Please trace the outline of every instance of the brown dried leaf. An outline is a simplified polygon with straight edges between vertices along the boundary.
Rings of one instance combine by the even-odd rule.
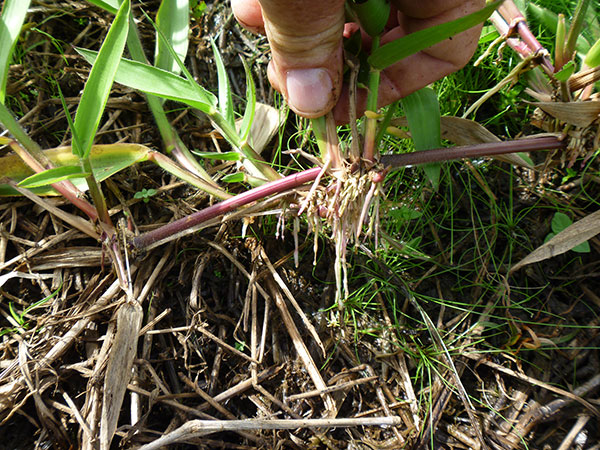
[[[501,140],[479,123],[474,121],[453,116],[443,116],[441,119],[441,137],[458,145],[469,145],[492,142],[500,142]]]
[[[532,102],[531,104],[538,107],[551,116],[563,122],[584,128],[590,125],[594,120],[598,119],[600,112],[600,101],[587,101],[583,102]]]
[[[600,210],[599,210],[574,223],[559,233],[550,240],[535,250],[510,269],[509,274],[514,272],[522,267],[526,265],[544,260],[559,255],[592,238],[600,232]]]
[[[131,371],[137,347],[138,335],[141,327],[143,312],[138,302],[127,302],[122,305],[117,313],[117,330],[108,361],[106,372],[101,418],[100,439],[100,450],[108,450],[116,429],[127,385],[131,377]]]
[[[257,102],[255,108],[255,116],[250,130],[249,141],[255,151],[259,154],[261,153],[274,136],[282,122],[279,110],[269,105]],[[238,125],[241,123],[241,119],[237,121]]]

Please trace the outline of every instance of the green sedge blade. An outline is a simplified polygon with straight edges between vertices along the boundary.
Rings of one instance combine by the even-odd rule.
[[[230,125],[234,125],[234,116],[232,95],[231,88],[226,68],[217,47],[211,39],[211,44],[215,60],[217,70],[218,80],[219,109],[222,115]]]
[[[128,20],[130,9],[130,0],[124,0],[116,16],[102,45],[95,63],[92,67],[89,77],[85,85],[74,123],[74,129],[80,141],[81,148],[75,150],[82,159],[88,156],[106,104],[126,41],[128,30]]]
[[[122,58],[119,64],[115,78],[116,82],[135,89],[164,98],[185,103],[210,115],[215,113],[217,105],[217,98],[211,93],[195,83],[191,83],[186,79],[150,65]],[[96,60],[97,52],[83,49],[76,49],[88,62],[92,63]]]
[[[2,9],[0,19],[0,102],[4,103],[6,92],[6,87],[10,62],[16,42],[24,22],[26,14],[30,4],[30,0],[5,0]]]
[[[228,161],[241,161],[242,157],[239,153],[234,151],[218,153],[219,152],[205,152],[201,151],[191,150],[193,154],[201,157],[206,159]]]
[[[241,124],[239,130],[241,139],[244,141],[248,140],[255,115],[256,107],[256,90],[251,71],[244,59],[242,57],[242,63],[244,67],[246,79],[246,106]]]
[[[441,147],[441,117],[438,99],[436,92],[430,88],[424,88],[400,100],[407,118],[410,131],[414,142],[415,148],[418,151]],[[441,166],[440,163],[430,163],[424,165],[424,170],[428,178],[437,191],[439,184],[440,170]]]
[[[502,0],[491,3],[482,9],[476,12],[452,21],[418,31],[384,45],[377,49],[368,59],[369,64],[374,68],[382,70],[409,56],[447,39],[457,34],[473,27],[485,21],[500,5]]]
[[[69,179],[80,178],[84,178],[90,175],[89,173],[82,171],[80,164],[79,165],[66,166],[58,167],[41,172],[26,178],[17,184],[24,188],[33,188],[51,185],[52,184]]]
[[[155,53],[155,66],[173,73],[180,74],[181,70],[176,59],[171,54],[169,47],[171,47],[180,60],[184,61],[186,57],[189,43],[188,37],[189,29],[189,0],[162,0],[156,18],[156,25],[165,38],[166,42],[157,35]]]

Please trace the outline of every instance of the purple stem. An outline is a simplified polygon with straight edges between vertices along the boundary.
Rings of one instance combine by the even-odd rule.
[[[322,169],[317,167],[267,183],[168,224],[134,238],[132,243],[135,249],[141,250],[151,247],[175,238],[186,231],[209,220],[232,211],[240,207],[274,194],[298,187],[317,178]],[[519,152],[556,149],[564,147],[566,143],[553,136],[503,142],[487,143],[474,145],[435,149],[396,155],[381,155],[381,164],[392,168],[458,159],[498,155]]]
[[[268,183],[240,194],[173,222],[151,231],[138,236],[133,239],[133,246],[138,249],[143,249],[211,219],[227,213],[252,202],[263,199],[270,195],[285,191],[294,188],[311,181],[314,181],[322,169],[318,167],[316,167]]]
[[[389,155],[384,155],[380,158],[383,165],[395,168],[413,165],[445,161],[455,159],[469,158],[500,155],[504,154],[529,151],[557,149],[566,146],[566,142],[559,139],[553,136],[547,137],[531,138],[502,142],[487,143],[474,145],[435,149],[403,154]]]
[[[498,12],[506,22],[506,26],[498,27],[497,23],[493,23],[501,34],[511,34],[515,29],[526,46],[529,50],[526,55],[520,42],[512,39],[507,40],[508,44],[523,57],[529,54],[539,55],[542,59],[542,66],[547,73],[554,74],[554,68],[548,56],[548,52],[539,42],[530,30],[527,24],[526,19],[512,0],[505,0],[504,4],[498,9]]]

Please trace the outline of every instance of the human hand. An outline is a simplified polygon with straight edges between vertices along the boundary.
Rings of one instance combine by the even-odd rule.
[[[348,37],[359,28],[354,24],[344,24],[344,0],[232,0],[232,9],[238,21],[245,27],[253,32],[266,33],[272,52],[272,59],[268,68],[268,77],[273,87],[283,94],[291,108],[299,115],[310,118],[320,117],[333,109],[336,121],[343,123],[349,121],[349,86],[342,86],[343,53],[342,36]],[[378,98],[379,106],[387,105],[461,68],[468,62],[475,50],[481,30],[480,25],[404,59],[382,71]],[[414,32],[461,17],[482,8],[486,0],[392,0],[392,9],[389,20],[381,40],[382,45]],[[357,111],[361,114],[365,110],[366,92],[360,89],[357,94]],[[363,33],[364,41],[369,41],[368,37]]]

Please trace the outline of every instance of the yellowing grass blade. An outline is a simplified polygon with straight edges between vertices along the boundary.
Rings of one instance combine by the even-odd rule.
[[[69,179],[84,178],[90,175],[89,173],[82,171],[80,164],[76,165],[62,166],[43,171],[30,176],[18,183],[18,187],[28,188],[41,187],[46,186]]]
[[[140,144],[112,144],[93,146],[90,155],[94,175],[98,181],[102,181],[124,169],[138,162],[145,161],[151,149]],[[15,154],[0,158],[1,174],[17,182],[19,182],[35,173]],[[74,155],[70,146],[66,146],[43,151],[56,167],[74,166],[79,164],[78,156]],[[38,195],[59,195],[51,186],[44,186],[30,189]],[[0,184],[0,196],[8,196],[19,195],[16,191],[6,184]],[[72,179],[73,183],[82,191],[87,190],[87,185],[83,179]]]

